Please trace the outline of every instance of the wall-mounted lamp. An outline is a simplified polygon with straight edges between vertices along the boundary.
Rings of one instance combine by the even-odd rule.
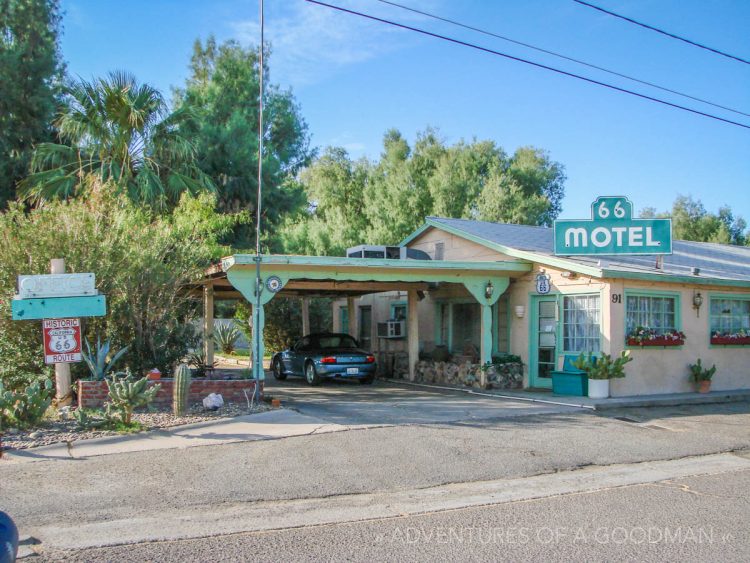
[[[520,319],[524,317],[525,313],[525,306],[523,305],[518,305],[516,306],[515,307],[515,313],[516,317]]]
[[[578,275],[576,272],[566,271],[565,271],[561,273],[562,278],[570,279],[572,280],[577,279]]]
[[[485,295],[488,300],[491,299],[492,296],[494,292],[494,287],[491,282],[490,280],[486,285],[485,290]]]
[[[696,311],[697,318],[698,316],[699,318],[700,309],[703,303],[703,298],[700,292],[694,292],[693,297],[693,307]]]

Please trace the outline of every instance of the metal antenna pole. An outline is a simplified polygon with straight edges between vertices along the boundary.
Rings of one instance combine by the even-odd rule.
[[[263,115],[264,73],[264,0],[259,0],[260,38],[259,61],[259,117],[258,140],[258,170],[256,216],[256,288],[255,296],[256,300],[255,313],[253,317],[255,337],[255,367],[254,371],[255,383],[254,395],[256,399],[260,399],[260,383],[263,366],[263,359],[261,355],[261,337],[260,316],[262,281],[261,276],[261,248],[260,237],[262,202],[263,141],[264,136]]]

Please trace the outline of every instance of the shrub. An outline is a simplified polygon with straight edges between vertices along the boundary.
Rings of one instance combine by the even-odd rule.
[[[619,357],[614,358],[608,354],[602,352],[598,357],[592,356],[591,352],[586,357],[582,352],[573,364],[575,367],[586,372],[589,379],[600,380],[605,380],[625,377],[625,373],[624,369],[626,364],[631,361],[630,351],[622,351]]]
[[[198,340],[190,323],[201,314],[199,301],[192,298],[184,289],[186,284],[201,276],[207,264],[231,252],[219,242],[243,218],[215,213],[215,197],[205,194],[195,197],[184,195],[172,213],[160,215],[147,207],[135,205],[123,196],[110,195],[116,190],[103,188],[92,181],[92,192],[74,200],[48,202],[28,212],[21,204],[12,204],[6,213],[0,214],[0,376],[7,386],[16,385],[14,373],[45,374],[41,351],[41,321],[10,321],[10,300],[15,291],[17,274],[48,274],[50,258],[64,258],[69,272],[95,272],[98,290],[107,296],[107,317],[86,319],[85,336],[101,334],[103,339],[131,343],[121,361],[138,374],[156,366],[166,375]],[[74,376],[85,375],[85,365],[73,365]]]
[[[229,324],[221,323],[216,326],[214,330],[214,339],[221,352],[227,354],[231,354],[234,352],[236,345],[236,341],[240,338],[241,334],[237,327],[233,324]]]
[[[0,381],[0,426],[4,427],[9,425],[20,426],[34,426],[40,421],[51,404],[53,396],[53,388],[52,381],[48,379],[43,382],[35,381],[21,392],[6,390]]]
[[[695,364],[689,364],[688,367],[691,373],[690,378],[695,382],[707,381],[711,381],[717,370],[716,365],[714,365],[710,368],[703,368],[702,363],[700,357]]]

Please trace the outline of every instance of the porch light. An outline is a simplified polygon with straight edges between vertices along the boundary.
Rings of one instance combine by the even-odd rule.
[[[516,316],[520,319],[524,317],[525,313],[525,306],[523,305],[518,305],[516,306],[515,307],[515,312]]]
[[[486,285],[485,290],[485,295],[487,299],[491,299],[492,296],[494,292],[494,287],[491,282],[490,280]]]
[[[694,292],[693,297],[693,307],[696,311],[697,318],[699,315],[700,309],[703,303],[703,298],[700,292]]]

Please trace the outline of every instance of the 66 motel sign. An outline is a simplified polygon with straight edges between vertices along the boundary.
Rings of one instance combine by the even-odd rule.
[[[43,333],[45,356],[45,364],[80,362],[82,360],[81,347],[81,330],[80,319],[67,318],[65,319],[45,319],[43,322]]]

